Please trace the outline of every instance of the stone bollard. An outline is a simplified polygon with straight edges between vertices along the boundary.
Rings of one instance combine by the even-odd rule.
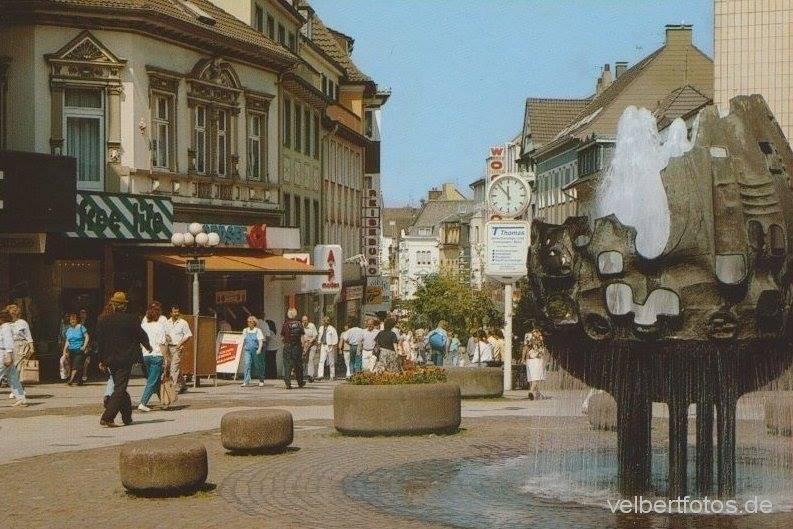
[[[122,485],[132,493],[143,495],[178,495],[197,491],[205,484],[208,473],[207,453],[204,445],[196,441],[181,439],[156,439],[126,443],[120,450],[119,467]]]
[[[616,431],[617,425],[617,407],[616,402],[610,394],[604,392],[595,394],[590,399],[586,415],[592,428],[597,430],[612,431]]]
[[[764,407],[764,420],[768,433],[774,435],[793,436],[793,398],[786,397],[765,398]]]
[[[269,409],[255,409],[230,412],[223,416],[221,422],[221,441],[224,448],[233,452],[252,453],[282,451],[292,443],[294,434],[293,419],[291,413],[283,410]]]

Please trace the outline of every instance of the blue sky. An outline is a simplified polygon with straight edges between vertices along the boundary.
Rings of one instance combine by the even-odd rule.
[[[391,88],[393,93],[383,115],[382,169],[384,197],[387,205],[416,204],[431,186],[453,181],[464,192],[470,191],[467,184],[482,175],[488,146],[507,140],[520,130],[525,97],[583,97],[592,92],[600,65],[626,59],[631,65],[663,44],[665,24],[693,23],[695,45],[713,57],[713,0],[312,0],[312,5],[326,24],[356,38],[353,60],[383,88]]]

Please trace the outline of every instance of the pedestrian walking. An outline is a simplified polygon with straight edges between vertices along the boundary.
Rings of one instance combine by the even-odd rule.
[[[425,333],[423,329],[416,329],[413,338],[412,343],[413,355],[416,359],[414,361],[421,365],[425,365],[428,360],[428,349],[425,337]]]
[[[545,380],[545,358],[547,352],[541,332],[534,328],[530,338],[526,364],[527,378],[530,385],[528,395],[529,400],[540,400],[542,396],[539,391],[539,382]]]
[[[249,387],[251,384],[251,373],[256,362],[256,358],[262,355],[262,351],[265,339],[263,332],[258,326],[257,318],[252,315],[247,318],[247,327],[242,330],[243,346],[243,381],[240,387]],[[264,386],[264,369],[259,372],[260,381],[259,386]]]
[[[284,365],[284,378],[286,389],[291,389],[291,377],[294,369],[295,378],[299,388],[304,387],[305,383],[303,379],[303,357],[302,340],[305,332],[305,328],[301,321],[296,319],[297,313],[297,309],[291,308],[287,310],[287,317],[282,326],[281,331],[281,335],[284,345],[283,361]]]
[[[69,325],[65,332],[65,336],[66,340],[64,346],[63,354],[68,355],[71,368],[70,375],[66,385],[71,386],[76,383],[79,387],[84,384],[82,379],[83,369],[83,364],[86,351],[90,342],[90,337],[87,330],[79,321],[77,313],[73,313],[69,315]]]
[[[271,319],[266,319],[265,315],[263,315],[259,325],[263,332],[265,337],[265,353],[263,358],[264,362],[265,379],[277,379],[277,355],[279,346],[278,341],[277,330],[275,322]]]
[[[391,317],[384,319],[383,328],[376,336],[375,341],[377,348],[377,362],[373,370],[377,372],[399,372],[403,369],[396,353],[396,345],[398,341],[397,335],[393,330],[395,322]]]
[[[13,343],[14,366],[20,379],[22,371],[29,360],[35,352],[34,343],[28,322],[21,318],[21,310],[18,304],[13,303],[5,307],[11,318],[11,327]],[[18,398],[13,389],[9,398]]]
[[[253,364],[252,377],[258,377],[260,381],[259,386],[263,386],[264,379],[267,378],[267,363],[271,361],[267,359],[267,347],[272,347],[271,343],[273,340],[275,332],[271,330],[267,322],[262,314],[262,318],[256,318],[258,328],[261,332],[264,340],[262,349],[260,353],[255,355]],[[249,317],[253,314],[245,307],[242,309],[247,313]],[[272,362],[277,360],[273,357]],[[274,347],[277,349],[277,345]]]
[[[113,380],[112,376],[109,371],[109,368],[107,368],[108,373],[108,378],[105,389],[104,397],[103,401],[105,406],[106,406],[113,392]],[[102,312],[99,316],[97,323],[103,319],[107,315],[113,312],[114,308],[113,304],[108,301],[105,305]],[[97,340],[94,340],[94,343],[97,344],[96,350],[97,352],[97,363],[100,356],[98,347]]]
[[[83,367],[82,369],[81,378],[83,382],[87,382],[89,378],[89,371],[91,364],[95,362],[94,358],[95,354],[95,341],[90,341],[84,355]],[[93,335],[94,327],[90,319],[90,315],[87,308],[81,308],[78,312],[78,321],[86,330],[89,335]]]
[[[378,322],[376,318],[369,318],[366,322],[366,328],[363,332],[361,337],[362,357],[362,370],[370,373],[374,369],[377,359],[375,355],[376,345],[376,337],[380,331],[378,328]]]
[[[165,323],[161,318],[160,304],[151,303],[148,308],[141,326],[148,338],[151,347],[150,351],[141,345],[141,351],[146,371],[146,383],[137,409],[142,412],[149,412],[148,401],[157,390],[163,373],[164,366],[167,362],[167,339]]]
[[[475,328],[471,328],[469,337],[467,342],[466,349],[467,363],[472,363],[475,355],[478,343],[478,339],[479,329],[474,327]]]
[[[141,346],[148,351],[152,350],[146,333],[141,326],[137,316],[127,313],[127,298],[125,292],[115,292],[109,301],[113,304],[113,312],[103,317],[97,327],[96,336],[99,352],[100,370],[109,369],[114,383],[113,392],[100,419],[100,425],[107,427],[116,427],[115,418],[120,411],[123,423],[127,425],[132,423],[132,410],[131,401],[127,388],[132,366],[141,356]]]
[[[506,344],[502,329],[494,329],[489,336],[488,340],[492,347],[492,354],[494,362],[503,362],[503,358]]]
[[[487,333],[483,330],[478,331],[477,341],[471,363],[471,367],[483,367],[493,360],[492,351],[492,346],[489,342]]]
[[[459,365],[459,358],[460,340],[457,333],[452,333],[449,343],[448,352],[448,364],[455,367]]]
[[[326,360],[329,364],[329,375],[331,381],[335,379],[336,352],[339,344],[339,339],[337,331],[331,323],[331,318],[326,314],[322,319],[322,324],[318,331],[319,362],[318,367],[318,380],[324,380],[324,371]]]
[[[439,367],[443,365],[443,361],[448,345],[449,341],[447,332],[445,328],[447,324],[445,320],[440,320],[436,328],[429,332],[427,336],[427,343],[430,349],[431,359],[432,363]]]
[[[309,382],[313,382],[316,374],[317,346],[317,338],[318,336],[316,326],[309,319],[307,315],[303,315],[301,321],[304,331],[302,339],[303,356],[306,367],[304,371],[308,374],[307,378]]]
[[[345,363],[347,360],[347,354],[349,354],[349,361],[347,371],[348,379],[351,375],[362,371],[362,343],[364,330],[358,325],[355,318],[349,318],[347,325],[347,329],[344,334],[343,341],[345,349]]]
[[[20,379],[18,370],[16,370],[13,332],[12,317],[8,310],[5,309],[0,312],[0,378],[6,377],[12,395],[16,400],[13,406],[27,406],[25,393]]]
[[[184,344],[193,336],[189,325],[185,319],[181,317],[180,307],[175,305],[171,307],[170,316],[165,322],[166,337],[169,350],[169,360],[168,371],[174,390],[179,393],[183,393],[187,390],[187,386],[181,373],[181,361],[184,350]]]

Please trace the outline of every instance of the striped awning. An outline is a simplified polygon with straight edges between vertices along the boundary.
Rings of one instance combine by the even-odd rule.
[[[276,255],[255,256],[251,255],[214,255],[203,257],[206,272],[222,272],[257,273],[271,275],[327,275],[329,271],[318,269],[310,265]],[[186,261],[188,257],[176,254],[150,254],[149,259],[169,265],[186,269]]]

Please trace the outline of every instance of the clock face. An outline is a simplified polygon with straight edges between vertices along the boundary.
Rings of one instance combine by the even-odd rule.
[[[491,183],[488,195],[488,201],[491,208],[496,213],[504,217],[516,217],[523,213],[528,207],[530,198],[528,186],[523,179],[515,176],[503,176],[496,179]]]

